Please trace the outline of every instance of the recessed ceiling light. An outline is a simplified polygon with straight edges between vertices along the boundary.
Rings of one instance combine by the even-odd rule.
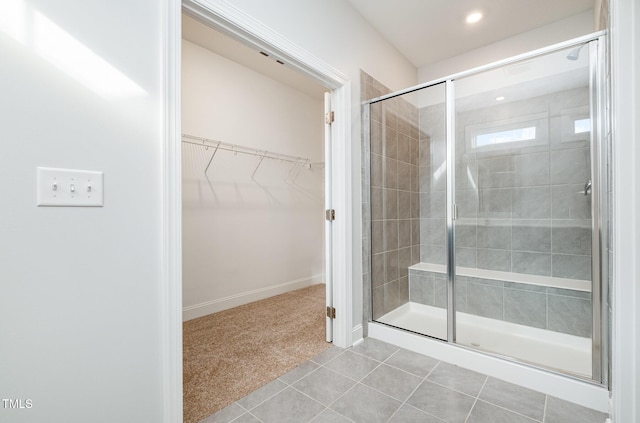
[[[473,23],[475,23],[481,20],[483,16],[481,12],[472,12],[466,16],[466,22],[470,24]]]
[[[502,101],[506,98],[503,96],[499,96],[494,99],[497,101]]]

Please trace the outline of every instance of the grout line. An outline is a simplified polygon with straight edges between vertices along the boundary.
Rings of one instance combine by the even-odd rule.
[[[489,377],[487,376],[485,376],[485,380],[479,392],[476,397],[475,396],[474,402],[467,415],[467,416],[464,421],[466,423],[470,417],[472,412],[476,405],[479,399],[480,394],[484,388],[488,381]]]
[[[391,399],[397,402],[400,402],[400,406],[394,413],[391,417],[404,405],[406,401],[401,401],[394,397],[371,386],[362,383],[362,379],[363,380],[374,372],[385,363],[374,359],[373,360],[378,362],[379,364],[372,370],[366,375],[359,380],[356,380],[348,376],[338,372],[334,371],[336,373],[344,377],[356,382],[355,384],[341,395],[329,405],[329,409],[336,402],[341,398],[354,389],[356,386],[361,385],[366,388],[370,389]],[[424,381],[426,377],[421,381],[407,398],[411,396]],[[387,359],[396,354],[401,349],[399,349],[392,354]],[[355,353],[363,357],[372,359],[368,357],[361,354]],[[411,374],[413,373],[405,372],[407,373],[417,377],[418,376]],[[332,370],[329,367],[328,370]],[[336,411],[333,408],[332,411]]]
[[[371,359],[377,362],[379,364],[368,373],[363,377],[356,381],[359,383],[363,380],[369,376],[380,367],[383,365],[383,362],[373,359]],[[366,358],[370,358],[370,359],[372,358],[368,357]]]
[[[545,295],[545,330],[549,330],[549,294],[548,289]],[[545,402],[546,404],[546,400],[545,398]]]
[[[433,369],[432,367],[432,369],[425,377],[421,378],[421,380],[407,397],[401,404],[398,408],[390,417],[387,421],[387,422],[391,420],[398,412],[399,410],[405,406],[408,399],[412,397],[418,389],[424,382]],[[434,367],[434,369],[437,365],[437,363]],[[411,406],[410,403],[409,406]]]
[[[291,383],[288,383],[284,381],[279,378],[277,379],[286,384],[289,386],[293,387],[294,384],[302,380],[303,379],[319,370],[322,366],[318,365],[319,366],[315,368],[301,377],[295,380]],[[318,364],[314,362],[314,364],[316,364],[317,365]],[[292,371],[295,370],[294,368]],[[287,374],[286,372],[285,375]]]
[[[478,398],[478,401],[480,401],[491,405],[509,412],[518,415],[531,421],[532,422],[541,423],[541,421],[525,415],[513,410],[497,404],[495,404],[489,401],[484,399]]]
[[[322,414],[330,408],[326,407],[315,416],[310,420],[309,419],[309,423],[311,423],[315,420]],[[318,402],[317,400],[316,402]]]
[[[502,292],[502,320],[506,322],[506,306],[505,308],[506,300],[506,291],[503,283],[501,288],[500,288]],[[513,267],[513,253],[512,251],[510,255],[511,257],[511,267]]]
[[[354,385],[348,389],[342,394],[339,396],[326,407],[330,409],[340,415],[342,416],[344,415],[331,408],[335,403],[346,395],[350,392],[355,389],[355,387],[360,383],[357,381],[355,381]],[[347,376],[343,375],[341,376],[345,377]],[[350,378],[349,378],[347,379],[354,380]],[[350,420],[352,419],[347,418]]]
[[[291,386],[291,388],[306,397],[321,405],[325,407],[325,410],[324,410],[317,415],[313,417],[315,419],[316,417],[327,409],[329,409],[331,405],[333,405],[343,394],[334,400],[328,405],[326,405],[318,400],[318,399],[312,397],[308,394],[300,390],[295,387]],[[345,393],[349,391],[347,389],[347,391]]]
[[[449,390],[472,398],[478,398],[468,393],[464,392],[461,391],[439,383],[432,380],[425,380],[427,381],[438,386]]]
[[[479,399],[484,389],[488,383],[490,376],[486,375],[485,374],[486,378],[481,388],[476,397],[477,398]]]
[[[422,380],[424,377],[417,375],[401,368],[394,366],[394,365],[383,362],[383,364],[395,370],[397,370],[407,374],[418,378]]]
[[[324,351],[327,351],[333,348],[337,348],[341,350],[342,350],[339,354],[323,363],[318,362],[313,360],[314,357],[309,360],[312,361],[320,366],[324,366],[324,365],[329,363],[333,361],[343,354],[348,350],[337,347],[333,346],[335,347],[331,347]]]
[[[542,422],[545,422],[546,420],[547,409],[548,401],[548,395],[545,395],[545,401],[543,411],[543,417]]]
[[[284,384],[285,386],[284,388],[276,392],[264,400],[256,404],[252,407],[250,409],[238,404],[239,405],[243,408],[249,412],[254,409],[275,397],[277,395],[281,393],[285,390],[291,386],[283,382],[276,379],[263,386],[264,387],[271,383],[277,381]],[[259,388],[259,389],[247,395],[248,396],[256,392],[262,388]]]
[[[264,423],[264,422],[252,413],[249,411],[246,413],[248,414],[257,420],[258,422],[263,423]]]

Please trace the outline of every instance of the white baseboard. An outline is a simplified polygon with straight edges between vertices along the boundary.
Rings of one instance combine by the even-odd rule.
[[[310,277],[302,278],[241,293],[189,306],[183,307],[183,321],[186,321],[214,313],[257,301],[288,292],[324,282],[324,274],[320,275],[314,275]]]
[[[369,322],[368,327],[368,333],[369,337],[381,340],[408,350],[427,355],[436,359],[478,372],[586,407],[609,414],[609,397],[607,389],[598,385],[548,372],[539,369],[474,351],[444,342],[428,338],[380,324]]]
[[[352,336],[353,346],[354,346],[360,343],[364,340],[363,335],[363,328],[362,324],[357,324],[359,325],[354,326],[352,332]]]

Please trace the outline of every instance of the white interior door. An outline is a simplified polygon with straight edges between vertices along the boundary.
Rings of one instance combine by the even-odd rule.
[[[333,219],[332,198],[332,173],[331,169],[332,145],[332,125],[333,117],[331,105],[331,93],[325,91],[324,98],[325,126],[324,136],[325,134],[325,208],[326,212],[325,219],[325,272],[326,294],[326,308],[327,312],[326,321],[326,342],[333,342],[333,317],[335,312],[333,300],[333,291],[332,238]]]

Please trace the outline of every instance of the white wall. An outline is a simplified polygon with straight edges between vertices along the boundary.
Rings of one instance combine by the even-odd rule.
[[[638,26],[640,19],[640,6],[636,0],[612,0],[611,5],[611,40],[612,110],[614,187],[614,252],[613,316],[612,387],[613,419],[614,423],[640,422],[640,366],[638,359],[640,351],[640,172],[637,167],[640,162],[640,84],[637,79],[640,72],[640,37]]]
[[[206,176],[205,171],[213,150],[187,144],[183,144],[183,298],[185,319],[193,318],[324,281],[323,247],[324,209],[323,160],[323,97],[314,98],[190,42],[183,40],[182,79],[183,133],[267,151],[307,158],[315,164],[310,169],[272,159],[263,159],[253,181],[251,177],[260,158],[218,150]]]
[[[497,61],[541,48],[594,32],[594,16],[593,11],[587,11],[582,13],[500,41],[471,51],[418,69],[418,78],[420,83],[430,81]]]
[[[0,2],[0,103],[2,134],[0,140],[0,174],[4,182],[0,202],[0,398],[31,400],[30,409],[9,409],[0,404],[0,421],[126,422],[163,420],[162,316],[167,310],[161,310],[161,243],[162,67],[163,14],[168,4],[149,0],[121,2],[58,0],[7,0]],[[105,195],[103,208],[36,207],[36,166],[58,167],[104,171]]]
[[[415,67],[411,64],[376,31],[344,0],[331,0],[319,2],[303,2],[292,0],[277,0],[266,2],[259,0],[234,0],[233,5],[337,69],[349,77],[352,89],[352,109],[351,116],[352,134],[351,138],[352,154],[353,199],[352,206],[353,232],[353,265],[352,270],[353,292],[353,323],[355,329],[362,323],[362,235],[361,166],[361,133],[359,71],[363,70],[393,90],[397,90],[416,84],[417,76]]]

